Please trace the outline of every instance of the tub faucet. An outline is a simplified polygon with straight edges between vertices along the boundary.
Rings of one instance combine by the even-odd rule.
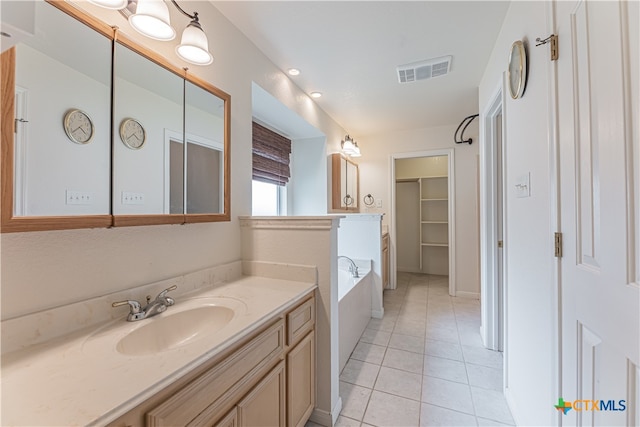
[[[129,300],[112,303],[112,307],[116,307],[129,304],[130,308],[130,312],[127,318],[128,321],[135,321],[144,319],[166,311],[167,307],[175,304],[175,300],[172,298],[165,295],[170,291],[174,290],[178,287],[175,284],[159,293],[155,300],[151,301],[151,296],[146,296],[147,304],[143,309],[139,302],[134,300]]]
[[[359,277],[358,268],[354,261],[350,258],[346,256],[338,256],[338,259],[343,258],[349,261],[350,263],[349,267],[349,271],[354,279]]]

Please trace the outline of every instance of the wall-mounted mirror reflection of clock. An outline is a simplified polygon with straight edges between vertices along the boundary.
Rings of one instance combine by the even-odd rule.
[[[120,127],[120,137],[122,141],[128,148],[135,149],[139,149],[145,144],[146,140],[146,133],[144,128],[141,123],[136,120],[131,118],[127,118],[122,121]]]

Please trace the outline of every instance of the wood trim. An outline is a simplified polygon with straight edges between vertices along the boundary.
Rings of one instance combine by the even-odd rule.
[[[221,213],[219,214],[185,214],[185,223],[189,224],[192,223],[219,222],[226,221],[230,221],[230,214]]]
[[[2,181],[1,190],[1,224],[3,233],[10,224],[13,214],[14,155],[15,109],[15,79],[16,49],[13,47],[0,55],[1,97],[2,106],[1,111],[0,127],[1,143],[0,151],[1,155],[0,162],[2,166],[1,177]]]
[[[158,214],[156,215],[113,215],[113,225],[117,227],[140,226],[152,225],[185,224],[185,215],[181,214]]]
[[[332,177],[332,208],[335,210],[341,210],[341,174],[340,172],[342,156],[337,153],[331,155]]]

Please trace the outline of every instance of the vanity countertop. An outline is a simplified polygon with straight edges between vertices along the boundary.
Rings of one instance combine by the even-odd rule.
[[[187,345],[147,355],[128,356],[118,353],[113,340],[141,324],[171,315],[172,306],[165,312],[150,319],[127,323],[124,318],[27,348],[3,355],[2,360],[2,426],[21,425],[44,426],[105,425],[155,394],[177,379],[257,330],[274,315],[292,308],[307,296],[317,285],[311,283],[247,276],[238,280],[185,297],[189,300],[197,298],[228,298],[241,308],[227,325],[206,339],[197,340]],[[179,307],[179,299],[174,307]]]

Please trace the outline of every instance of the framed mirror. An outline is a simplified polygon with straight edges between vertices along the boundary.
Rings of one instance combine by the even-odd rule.
[[[331,154],[332,184],[332,209],[335,211],[359,211],[359,174],[358,165],[349,159],[338,153]]]
[[[223,221],[230,221],[230,95],[128,39],[116,29],[86,14],[66,1],[36,2],[37,34],[2,53],[2,188],[1,231],[6,232]]]
[[[67,5],[36,2],[35,13],[38,18],[35,35],[2,53],[2,150],[2,232],[95,227],[108,227],[111,223],[110,211],[111,137],[110,129],[111,99],[111,49],[113,29],[78,12]]]
[[[170,155],[170,141],[182,138],[184,130],[183,116],[184,102],[184,85],[183,70],[162,65],[139,52],[132,43],[119,36],[114,51],[113,140],[113,212],[115,225],[142,225],[150,220],[157,224],[183,223],[184,165],[182,160]]]

